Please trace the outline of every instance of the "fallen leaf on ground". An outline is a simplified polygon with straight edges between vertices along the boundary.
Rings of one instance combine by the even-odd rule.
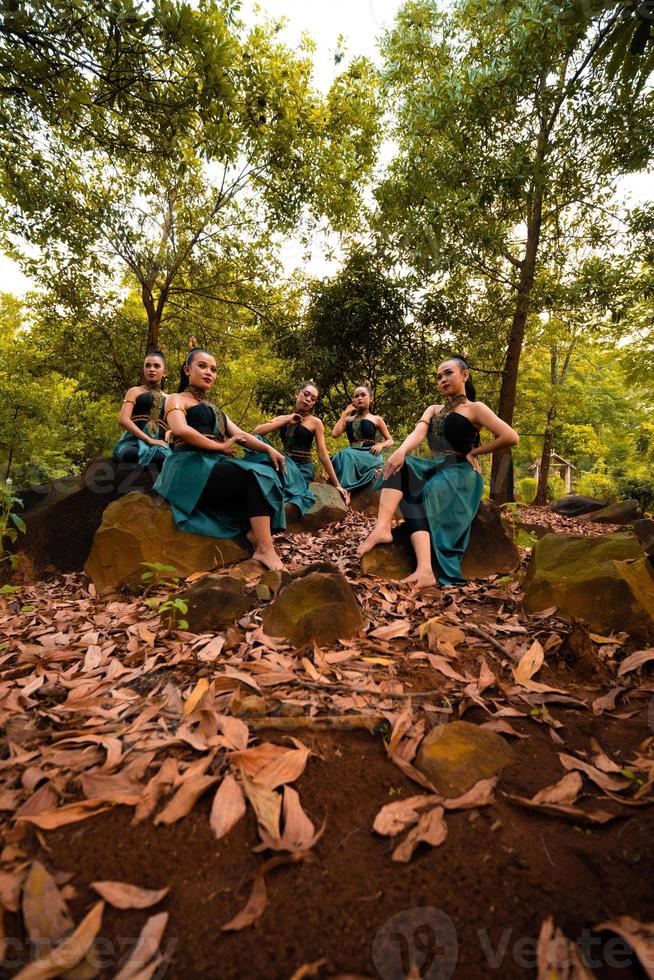
[[[90,949],[101,927],[104,905],[103,901],[96,903],[72,934],[68,937],[58,946],[48,952],[46,956],[26,966],[15,975],[16,980],[46,980],[57,977],[71,969],[83,960]]]
[[[631,780],[624,777],[620,778],[610,775],[590,764],[564,753],[559,753],[559,758],[563,766],[567,770],[580,770],[590,779],[603,790],[620,791],[633,785]]]
[[[56,942],[73,929],[74,924],[65,902],[53,877],[39,861],[34,861],[31,866],[23,888],[22,903],[23,918],[27,932],[37,952],[37,957],[42,958],[48,951],[47,946]]]
[[[619,935],[631,946],[648,978],[654,980],[654,922],[644,923],[628,916],[623,916],[615,920],[603,922],[593,927],[593,931],[612,931]]]
[[[246,812],[246,805],[242,789],[232,774],[227,774],[223,779],[215,794],[210,815],[210,827],[218,840],[230,831]]]
[[[576,800],[582,788],[582,779],[578,771],[568,772],[561,780],[556,783],[546,787],[537,792],[532,798],[531,802],[535,804],[573,804]]]
[[[104,800],[89,799],[66,805],[51,811],[44,811],[34,815],[24,815],[16,818],[18,820],[32,824],[43,830],[51,830],[85,820],[109,809]],[[133,804],[138,803],[138,796],[131,798]]]
[[[642,666],[646,663],[654,659],[654,648],[650,648],[643,650],[634,652],[623,661],[622,660],[616,675],[621,676]]]
[[[91,887],[109,904],[115,908],[122,909],[142,909],[151,907],[161,901],[169,892],[169,886],[159,890],[145,889],[128,883],[115,881],[96,881],[91,883]]]
[[[276,856],[269,859],[255,872],[252,890],[247,902],[241,911],[227,923],[221,927],[221,931],[239,931],[252,925],[261,917],[267,905],[267,891],[265,881],[265,875],[276,867],[287,864],[305,860],[307,855],[303,853]]]
[[[157,957],[161,940],[170,916],[166,911],[150,917],[145,924],[133,950],[124,964],[115,976],[113,980],[135,980],[151,961]]]
[[[555,928],[552,917],[548,917],[542,924],[539,936],[537,951],[538,973],[537,980],[594,980],[595,976],[585,965],[581,953],[577,944],[566,937],[559,928]]]
[[[182,784],[173,797],[155,819],[155,824],[161,824],[170,825],[188,815],[197,801],[204,793],[208,789],[218,781],[218,777],[202,775],[198,775],[182,783]]]
[[[280,837],[280,826],[282,798],[279,793],[248,778],[246,774],[242,771],[243,786],[246,794],[255,811],[258,823],[275,843],[279,843]]]
[[[421,816],[416,826],[408,833],[406,837],[395,849],[392,854],[392,860],[398,862],[405,863],[411,860],[414,852],[419,843],[423,842],[435,847],[440,845],[447,838],[447,826],[444,820],[444,811],[442,807],[438,806]]]

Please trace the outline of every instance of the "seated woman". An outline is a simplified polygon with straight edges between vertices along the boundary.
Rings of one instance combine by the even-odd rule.
[[[391,447],[394,442],[382,417],[369,413],[373,393],[368,385],[360,385],[355,390],[352,403],[344,410],[332,431],[334,439],[346,432],[350,447],[338,451],[332,458],[332,464],[342,486],[349,491],[362,488],[371,483],[383,465],[382,451]]]
[[[461,571],[461,562],[468,544],[471,526],[478,509],[484,486],[477,457],[519,443],[518,434],[481,402],[477,402],[466,362],[457,357],[443,362],[438,369],[437,381],[446,403],[427,408],[413,431],[387,460],[384,470],[377,522],[375,527],[359,547],[358,552],[361,556],[378,544],[392,542],[391,523],[398,504],[410,533],[417,561],[416,571],[405,580],[421,588],[436,585],[432,560],[432,549],[436,562],[439,583],[446,585],[465,584]],[[421,458],[406,454],[422,443],[426,435],[432,458]],[[479,431],[484,426],[496,438],[480,446]]]
[[[165,361],[163,353],[157,351],[145,357],[143,368],[144,384],[130,388],[125,395],[118,421],[125,431],[113,449],[113,457],[116,462],[125,466],[151,469],[156,475],[160,472],[166,458],[171,452],[164,438],[167,428],[164,416],[166,399],[161,387],[165,372]]]
[[[169,397],[166,413],[174,439],[173,451],[153,489],[169,502],[176,526],[183,531],[229,539],[245,532],[255,548],[253,558],[272,569],[284,567],[272,542],[271,531],[285,529],[284,493],[280,477],[285,467],[285,457],[275,449],[240,429],[208,397],[217,375],[216,362],[212,355],[201,349],[192,349],[183,366],[180,393]],[[233,455],[237,444],[266,454],[272,464],[237,458]]]
[[[314,479],[314,467],[312,461],[312,445],[315,438],[318,456],[327,474],[330,483],[334,485],[345,501],[349,504],[349,493],[341,485],[332,465],[325,441],[324,426],[321,420],[312,414],[315,405],[319,395],[318,387],[311,381],[302,384],[295,393],[295,407],[293,412],[287,415],[278,416],[269,422],[258,425],[254,430],[254,434],[264,436],[275,431],[279,432],[286,458],[292,460],[304,479],[306,486]],[[289,501],[294,502],[289,495]]]

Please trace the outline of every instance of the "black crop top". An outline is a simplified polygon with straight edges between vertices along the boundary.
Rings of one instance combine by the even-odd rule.
[[[133,405],[131,420],[138,428],[154,438],[158,438],[167,428],[164,415],[165,410],[166,398],[162,391],[146,391],[138,395]]]
[[[291,423],[281,426],[279,431],[285,453],[292,457],[297,456],[306,459],[311,455],[311,451],[315,433],[301,423]]]
[[[432,453],[447,451],[456,453],[464,457],[474,448],[479,445],[479,433],[471,421],[461,413],[454,411],[441,420],[437,414],[432,417],[427,433],[427,439],[429,447]],[[443,432],[438,432],[441,424]]]
[[[375,443],[378,432],[377,428],[370,418],[360,418],[356,416],[347,420],[346,427],[346,432],[350,445],[357,443],[365,443],[371,445]]]
[[[212,437],[221,442],[226,439],[226,415],[219,409],[215,409],[211,404],[202,402],[192,406],[186,410],[186,421],[189,426],[204,435]],[[174,450],[185,449],[196,449],[176,438],[174,446]]]

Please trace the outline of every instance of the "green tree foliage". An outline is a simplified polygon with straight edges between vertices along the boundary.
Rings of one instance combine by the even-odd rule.
[[[394,116],[393,134],[398,148],[387,177],[377,188],[378,227],[396,254],[464,305],[455,314],[455,322],[470,322],[470,344],[475,343],[474,318],[466,314],[480,304],[495,310],[493,368],[502,372],[497,404],[500,416],[511,423],[514,417],[518,375],[528,317],[542,308],[537,285],[541,270],[585,236],[586,245],[612,247],[604,215],[617,175],[646,164],[654,144],[651,110],[644,95],[627,100],[606,86],[603,71],[594,69],[593,57],[603,20],[561,20],[559,5],[542,0],[525,3],[476,2],[461,0],[445,13],[434,0],[409,0],[384,42],[386,95]],[[506,470],[496,455],[493,496],[501,500],[507,491]],[[463,274],[466,286],[453,291],[448,279]]]
[[[259,401],[266,409],[286,407],[292,392],[301,381],[312,378],[321,388],[330,416],[337,416],[350,401],[357,384],[370,384],[374,393],[376,410],[393,418],[395,424],[406,424],[435,397],[434,376],[438,351],[430,326],[420,321],[420,312],[415,306],[410,282],[388,273],[384,258],[358,246],[352,250],[341,271],[331,278],[310,284],[308,305],[305,313],[294,322],[272,326],[268,333],[282,362],[280,375],[259,386]]]

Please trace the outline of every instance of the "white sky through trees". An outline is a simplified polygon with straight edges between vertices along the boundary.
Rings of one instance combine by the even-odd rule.
[[[284,41],[295,48],[300,44],[303,34],[309,35],[315,45],[314,60],[316,85],[323,91],[327,90],[336,76],[348,63],[352,56],[364,55],[378,62],[378,42],[385,29],[391,26],[396,12],[402,5],[402,0],[265,0],[261,3],[244,0],[240,14],[247,23],[266,15],[274,19],[286,18],[287,24],[282,34]],[[321,243],[317,239],[310,262],[306,262],[303,249],[297,241],[289,240],[282,248],[283,263],[289,273],[299,267],[316,276],[331,274],[335,269],[337,262],[327,260],[322,251]],[[30,288],[30,282],[15,263],[0,253],[0,291],[22,295]],[[633,203],[654,199],[654,180],[651,174],[632,174],[619,183],[620,192]],[[335,62],[334,56],[339,47],[346,55],[338,66]]]

